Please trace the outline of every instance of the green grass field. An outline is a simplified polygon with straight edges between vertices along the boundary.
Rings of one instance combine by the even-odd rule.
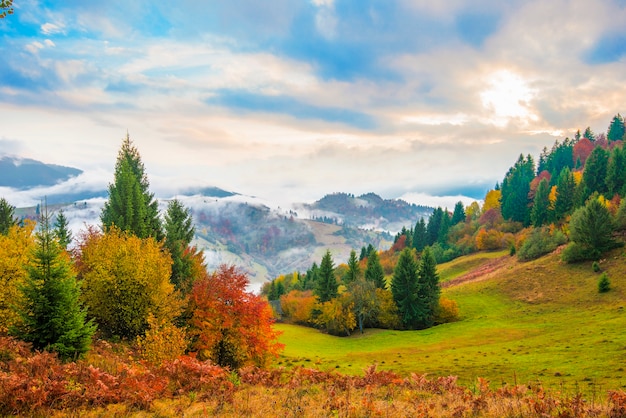
[[[546,387],[571,393],[579,391],[593,394],[626,387],[626,314],[624,310],[626,291],[626,260],[624,249],[616,250],[601,263],[602,269],[608,273],[612,284],[612,290],[604,295],[597,292],[598,273],[593,273],[590,262],[572,266],[561,263],[555,254],[527,263],[508,263],[487,280],[469,282],[442,290],[444,296],[457,301],[462,320],[421,331],[366,330],[364,336],[356,333],[347,338],[329,336],[310,328],[277,323],[277,328],[284,332],[280,340],[287,346],[279,362],[284,366],[302,365],[347,373],[361,373],[366,366],[376,362],[381,369],[393,370],[405,375],[415,372],[438,376],[457,375],[461,383],[471,387],[479,376],[488,379],[493,385],[540,382]],[[468,256],[440,266],[441,275],[449,280],[503,254],[491,253]]]

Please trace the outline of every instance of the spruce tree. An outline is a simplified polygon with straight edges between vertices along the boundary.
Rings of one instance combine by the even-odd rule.
[[[141,238],[154,237],[158,242],[164,238],[158,212],[158,203],[149,189],[149,182],[139,153],[127,134],[123,142],[117,158],[113,183],[109,185],[109,198],[102,211],[101,218],[104,229],[107,230],[113,225],[123,231],[129,232]]]
[[[423,216],[416,224],[414,229],[412,247],[416,249],[420,253],[427,245],[428,240],[427,229]]]
[[[607,139],[609,142],[622,140],[626,131],[624,123],[624,120],[619,113],[614,116],[610,124],[609,128],[607,132]]]
[[[422,316],[418,322],[419,327],[423,328],[432,327],[434,320],[434,315],[436,310],[439,305],[440,294],[441,292],[437,270],[437,264],[434,255],[428,246],[422,253],[418,269],[418,298],[422,301],[425,308]]]
[[[17,225],[18,221],[15,217],[15,207],[9,204],[5,198],[0,198],[0,234],[6,236],[9,230],[12,226]]]
[[[616,243],[612,235],[614,227],[612,216],[606,206],[599,201],[597,197],[593,196],[588,200],[585,206],[578,209],[572,214],[571,220],[569,225],[570,233],[570,237],[573,242],[583,248],[588,258],[595,260],[599,259],[603,252],[616,247]]]
[[[587,159],[585,165],[582,182],[584,183],[586,192],[585,198],[596,192],[600,194],[604,194],[608,192],[606,183],[608,164],[609,155],[607,151],[600,147],[595,147]]]
[[[376,288],[386,289],[386,282],[384,276],[384,271],[379,259],[378,252],[374,249],[372,249],[368,256],[366,268],[365,273],[365,279],[373,283]]]
[[[56,217],[54,227],[54,234],[62,248],[67,249],[73,238],[71,232],[68,227],[68,221],[62,209],[60,209]]]
[[[408,329],[414,329],[420,327],[420,322],[424,317],[426,313],[426,309],[424,301],[420,300],[418,293],[419,289],[418,278],[418,266],[412,250],[406,247],[401,253],[398,261],[394,270],[393,279],[391,286],[392,295],[398,309],[399,315],[404,327]]]
[[[324,303],[338,296],[338,285],[334,270],[334,263],[330,251],[328,249],[323,257],[319,268],[316,292],[319,302]]]
[[[557,181],[556,198],[554,206],[555,217],[558,222],[563,219],[568,215],[569,215],[574,207],[576,191],[576,185],[574,177],[571,171],[567,166],[560,173]]]
[[[36,235],[36,245],[32,258],[32,263],[28,268],[28,277],[22,289],[23,295],[23,304],[18,307],[18,313],[21,319],[18,325],[11,330],[12,334],[25,341],[32,343],[35,349],[58,352],[59,357],[65,360],[78,358],[89,350],[92,336],[96,327],[92,320],[86,322],[86,311],[79,302],[80,288],[68,257],[55,238],[51,229],[46,206],[44,207],[40,220],[39,230]]]
[[[460,201],[455,204],[455,205],[452,217],[450,224],[453,226],[457,224],[465,221],[466,216],[464,207],[463,203]]]
[[[525,158],[521,154],[514,166],[510,168],[501,184],[501,212],[504,219],[520,222],[527,227],[530,223],[529,199],[528,197],[530,189],[530,183],[535,176],[534,162],[530,154]]]
[[[193,225],[193,220],[190,211],[179,200],[175,199],[168,203],[167,211],[165,215],[164,227],[166,236],[165,241],[165,246],[169,251],[172,258],[172,270],[170,280],[177,290],[181,290],[184,294],[191,289],[194,280],[192,268],[193,264],[192,256],[195,254],[195,249],[189,246],[195,234],[195,229]]]
[[[359,262],[356,256],[356,252],[352,249],[347,265],[348,269],[344,277],[344,280],[347,284],[355,281],[360,278],[361,274],[360,265],[359,267]]]
[[[626,191],[626,155],[622,147],[616,146],[611,152],[607,169],[606,184],[609,195],[608,197],[612,197],[616,194],[624,195]]]
[[[545,178],[540,181],[535,194],[533,206],[531,212],[531,222],[534,227],[538,227],[543,225],[548,222],[549,208],[550,203],[549,201],[550,187],[548,182]]]

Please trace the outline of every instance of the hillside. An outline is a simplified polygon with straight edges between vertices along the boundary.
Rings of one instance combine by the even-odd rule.
[[[440,376],[457,375],[463,384],[472,385],[480,375],[495,384],[540,382],[548,387],[574,394],[577,390],[588,393],[623,387],[626,337],[621,331],[626,325],[623,302],[626,295],[626,267],[623,250],[614,250],[600,263],[602,270],[608,273],[613,289],[604,295],[597,292],[598,273],[592,272],[591,263],[568,265],[560,262],[558,254],[554,253],[531,262],[521,263],[502,252],[473,254],[438,266],[444,287],[442,296],[456,300],[460,310],[461,320],[422,331],[367,330],[363,336],[356,333],[350,338],[332,337],[316,330],[290,325],[278,325],[284,332],[282,339],[286,346],[282,361],[283,365],[316,364],[323,369],[357,374],[369,364],[377,363],[380,368],[406,374],[412,372]]]
[[[18,189],[24,189],[39,186],[50,186],[67,180],[72,177],[78,176],[83,171],[75,168],[45,163],[31,159],[4,156],[0,156],[0,187],[8,187]]]

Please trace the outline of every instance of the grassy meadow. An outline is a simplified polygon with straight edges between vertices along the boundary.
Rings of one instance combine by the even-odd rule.
[[[602,271],[608,272],[612,288],[608,293],[598,294],[597,283],[600,274],[593,271],[590,263],[565,265],[556,253],[528,263],[520,263],[502,253],[484,253],[467,256],[439,266],[442,283],[455,279],[457,283],[443,289],[442,295],[458,302],[461,318],[458,322],[442,325],[423,331],[400,331],[369,329],[362,335],[356,332],[350,337],[333,337],[309,328],[286,324],[275,325],[283,332],[281,339],[286,348],[279,362],[284,366],[300,365],[351,374],[359,374],[369,365],[376,363],[381,370],[391,370],[401,374],[426,373],[431,377],[457,375],[460,383],[472,388],[479,376],[489,380],[493,388],[505,384],[541,383],[545,387],[569,393],[604,393],[608,390],[626,388],[626,315],[624,311],[626,291],[626,256],[622,248],[609,254],[600,264]],[[479,275],[471,273],[490,262],[492,266]],[[500,257],[502,262],[491,263]]]

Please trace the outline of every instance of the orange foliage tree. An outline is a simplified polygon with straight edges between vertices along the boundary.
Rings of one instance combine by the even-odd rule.
[[[199,359],[209,359],[222,366],[237,369],[246,365],[267,366],[272,358],[277,356],[284,346],[278,342],[279,332],[272,328],[273,320],[272,310],[266,300],[245,290],[249,282],[247,275],[233,266],[222,265],[218,270],[195,283],[190,294],[189,306],[190,314],[190,333],[193,340],[192,347],[198,354]]]
[[[287,294],[280,297],[281,308],[284,316],[291,321],[298,324],[307,325],[312,325],[314,322],[312,314],[318,300],[311,290],[303,291],[293,290]]]

